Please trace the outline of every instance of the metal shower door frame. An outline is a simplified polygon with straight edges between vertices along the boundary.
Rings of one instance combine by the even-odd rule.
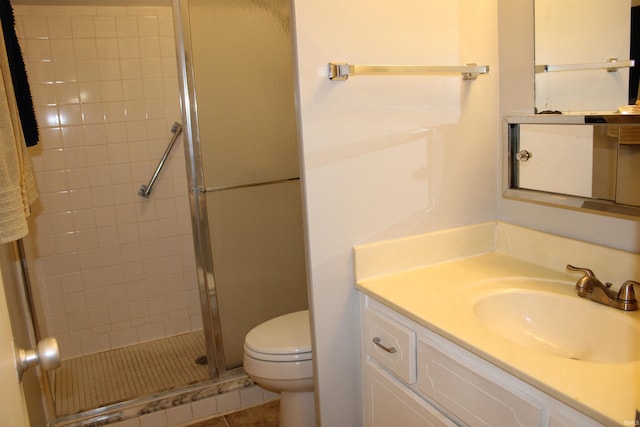
[[[212,250],[209,238],[209,229],[203,175],[197,112],[197,100],[192,61],[191,39],[189,11],[189,0],[172,0],[176,46],[178,63],[178,76],[181,99],[184,144],[194,245],[198,288],[209,371],[212,377],[218,377],[226,372],[218,306],[213,273]]]

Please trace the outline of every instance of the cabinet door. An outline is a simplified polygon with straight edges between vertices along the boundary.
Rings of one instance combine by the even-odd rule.
[[[387,373],[375,361],[367,360],[365,370],[365,427],[402,427],[457,426],[435,408],[425,401],[421,399],[400,382]]]
[[[502,426],[524,427],[531,426],[539,426],[541,422],[541,404],[534,398],[519,391],[514,379],[504,372],[491,369],[486,365],[451,343],[420,336],[418,343],[418,390],[456,416],[468,425],[489,427]]]

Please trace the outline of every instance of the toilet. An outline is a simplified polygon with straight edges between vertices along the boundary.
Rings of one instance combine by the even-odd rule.
[[[315,427],[315,405],[309,315],[308,309],[273,318],[255,327],[245,336],[243,364],[245,371],[254,382],[265,389],[280,393],[280,427]]]

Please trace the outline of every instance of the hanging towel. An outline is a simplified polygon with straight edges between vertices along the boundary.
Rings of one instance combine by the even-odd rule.
[[[27,147],[37,145],[39,138],[37,123],[25,66],[21,50],[15,30],[15,18],[10,0],[0,0],[0,20],[11,76],[23,133]]]
[[[11,74],[5,50],[0,48],[0,192],[0,243],[6,243],[24,237],[28,232],[27,218],[30,213],[30,206],[37,197],[37,193],[29,156],[25,143],[16,100],[13,88]],[[1,47],[4,40],[0,40]]]

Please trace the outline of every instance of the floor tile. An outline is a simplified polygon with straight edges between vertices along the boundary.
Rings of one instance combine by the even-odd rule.
[[[225,416],[231,427],[278,427],[279,411],[279,401],[273,401],[251,408],[235,412]]]
[[[278,427],[279,419],[279,401],[275,400],[264,404],[235,412],[196,423],[192,424],[186,427]]]
[[[208,367],[194,363],[196,358],[206,353],[203,331],[189,333],[72,359],[64,360],[55,373],[55,391],[56,413],[59,417],[69,415],[152,394],[209,379]]]

